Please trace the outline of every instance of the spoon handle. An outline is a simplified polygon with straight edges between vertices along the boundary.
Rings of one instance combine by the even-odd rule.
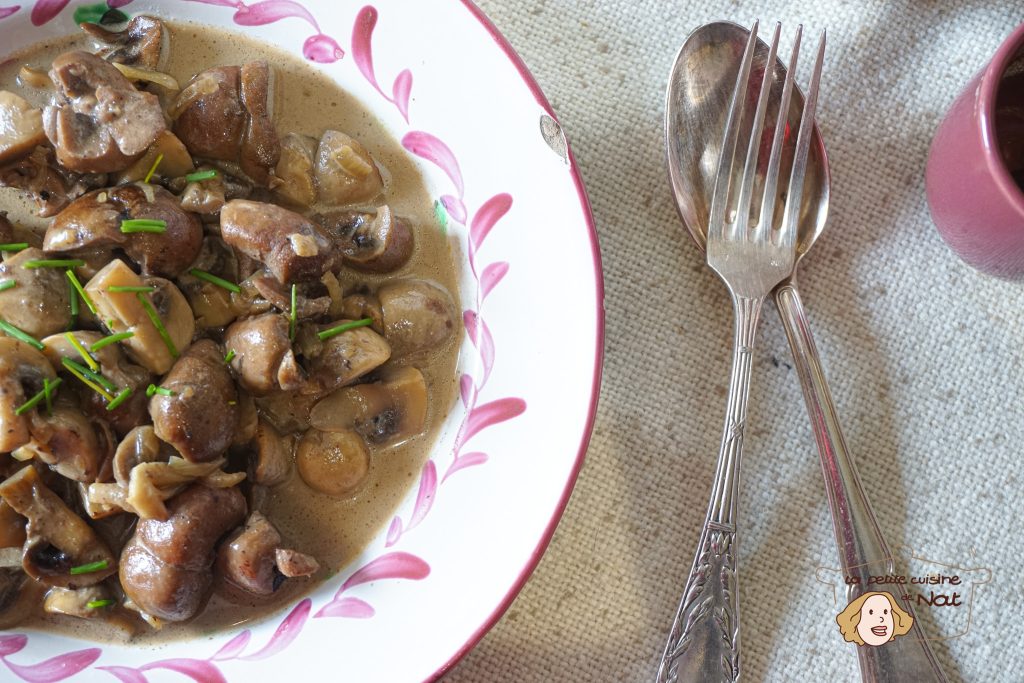
[[[657,674],[656,683],[716,683],[737,681],[740,674],[736,518],[740,468],[751,371],[752,351],[764,298],[752,298],[733,295],[735,321],[733,354],[725,423],[708,510],[694,560]]]
[[[894,573],[894,560],[863,489],[857,469],[847,448],[805,311],[794,281],[790,280],[776,289],[774,296],[792,351],[818,448],[840,561],[844,575],[860,578],[858,585],[849,585],[847,599],[852,599],[869,589],[868,577]],[[884,683],[947,682],[946,678],[922,632],[911,601],[902,601],[901,605],[914,619],[911,632],[880,646],[857,646],[863,682],[868,683]]]

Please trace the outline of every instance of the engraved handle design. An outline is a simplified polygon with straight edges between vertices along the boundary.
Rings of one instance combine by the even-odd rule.
[[[736,505],[751,367],[751,356],[763,299],[734,296],[732,301],[736,317],[733,354],[725,423],[708,510],[697,551],[657,675],[657,683],[697,682],[706,683],[738,681],[740,675],[737,562]]]
[[[851,599],[865,590],[868,576],[892,573],[894,561],[860,481],[859,474],[846,446],[831,395],[803,306],[794,281],[776,288],[775,299],[792,351],[818,448],[843,574],[861,577],[860,587],[847,597]],[[943,683],[947,680],[924,636],[910,602],[903,605],[915,618],[911,632],[882,646],[857,648],[863,681],[867,683]]]

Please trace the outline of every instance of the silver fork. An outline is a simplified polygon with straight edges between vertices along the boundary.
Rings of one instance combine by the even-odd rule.
[[[745,159],[735,159],[759,25],[755,23],[749,35],[727,118],[708,225],[707,263],[722,279],[730,293],[735,316],[734,347],[725,422],[710,501],[698,548],[658,672],[657,683],[736,681],[740,676],[737,568],[737,493],[754,342],[762,304],[775,287],[794,272],[796,260],[796,236],[825,43],[822,33],[800,124],[780,228],[773,229],[785,128],[802,31],[798,29],[778,110],[761,204],[756,223],[751,228],[751,212],[761,133],[770,95],[772,68],[764,71]],[[744,165],[734,208],[730,211],[734,163]],[[774,64],[781,28],[777,23],[766,64]]]

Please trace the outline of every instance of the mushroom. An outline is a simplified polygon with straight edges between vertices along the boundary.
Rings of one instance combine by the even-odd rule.
[[[7,213],[3,211],[0,211],[0,243],[8,244],[14,241],[14,229],[7,217]]]
[[[0,497],[0,549],[7,548],[22,548],[26,539],[26,520]]]
[[[57,89],[56,104],[48,106],[43,110],[43,124],[47,137],[53,145],[61,165],[73,171],[104,173],[123,170],[146,151],[166,125],[159,101],[155,95],[137,90],[117,68],[97,56],[80,50],[61,54],[53,61],[50,77]]]
[[[293,550],[281,548],[283,541],[279,532],[264,515],[254,510],[249,516],[244,526],[227,538],[218,551],[216,569],[225,582],[250,594],[258,596],[268,596],[274,593],[288,576],[308,576],[319,570],[319,564],[311,557]],[[282,564],[292,573],[286,574],[278,568],[278,553],[282,553]]]
[[[178,277],[196,258],[202,246],[203,236],[202,224],[197,216],[182,210],[176,197],[159,186],[125,185],[91,192],[75,200],[54,218],[47,229],[43,247],[46,251],[72,254],[118,247],[146,273],[170,278]],[[163,222],[165,229],[161,232],[124,232],[123,223],[129,220],[154,220]]]
[[[236,294],[215,283],[192,275],[191,270],[196,269],[221,277],[231,282],[238,282],[238,264],[234,251],[225,245],[219,237],[209,234],[204,240],[198,256],[187,272],[177,278],[177,283],[188,300],[196,320],[197,327],[201,329],[225,327],[252,307],[245,293]]]
[[[341,388],[323,399],[310,412],[310,424],[313,428],[325,431],[354,430],[372,444],[397,446],[422,433],[425,426],[429,401],[426,383],[422,374],[418,369],[409,366],[389,369],[382,372],[380,381]]]
[[[38,209],[38,216],[46,218],[55,215],[76,197],[97,186],[106,185],[107,174],[91,174],[83,175],[69,172],[58,165],[52,148],[48,146],[38,146],[27,156],[0,168],[0,187],[8,187],[20,190],[34,200]]]
[[[366,202],[378,196],[383,190],[383,180],[379,170],[369,152],[359,142],[347,135],[338,131],[328,130],[322,136],[316,153],[315,174],[319,200],[325,204],[334,206]]]
[[[160,20],[149,16],[140,15],[133,18],[122,31],[113,31],[95,23],[82,23],[81,28],[88,34],[103,44],[96,54],[110,61],[155,70],[160,67],[168,41],[168,33]]]
[[[452,338],[458,328],[457,314],[450,294],[438,285],[424,280],[401,280],[387,283],[378,289],[377,295],[381,308],[385,337],[392,346],[396,357],[439,347]]]
[[[296,133],[288,133],[281,141],[281,154],[274,174],[279,182],[274,188],[274,192],[287,203],[301,207],[308,207],[316,203],[317,193],[314,175],[314,168],[317,142],[314,138]]]
[[[383,337],[367,327],[358,327],[340,333],[321,341],[307,334],[303,337],[309,340],[304,354],[310,381],[302,388],[305,393],[321,395],[328,393],[339,387],[353,382],[385,363],[391,357],[391,348]],[[338,320],[317,327],[322,332],[351,321]]]
[[[8,453],[28,443],[31,437],[29,416],[25,414],[18,415],[18,409],[28,400],[43,390],[45,379],[52,383],[56,378],[56,374],[44,355],[26,343],[0,335],[0,453]]]
[[[296,304],[295,308],[297,320],[321,317],[329,311],[331,304],[331,297],[323,293],[325,289],[321,282],[300,284],[296,289]],[[256,274],[247,279],[247,283],[251,284],[262,298],[280,310],[291,312],[290,290],[274,278],[265,274]],[[322,294],[317,296],[312,294]]]
[[[343,497],[354,493],[366,479],[369,471],[369,454],[362,438],[352,430],[328,432],[310,428],[299,440],[296,451],[296,463],[299,474],[306,484],[319,492],[336,497]]]
[[[12,288],[0,292],[0,318],[35,337],[42,337],[66,329],[70,320],[69,293],[69,283],[62,269],[44,267],[38,268],[25,268],[26,262],[48,258],[40,249],[28,248],[7,257],[0,265],[0,281],[13,281],[17,284]]]
[[[201,463],[210,462],[220,457],[232,442],[238,422],[237,390],[218,346],[212,340],[204,339],[195,343],[179,358],[163,381],[162,386],[173,394],[169,396],[157,394],[151,398],[149,408],[156,435],[162,440],[170,444],[188,461]]]
[[[226,533],[240,524],[246,516],[245,498],[237,488],[214,489],[198,484],[194,484],[167,502],[169,515],[166,520],[142,519],[121,555],[119,577],[126,596],[143,612],[166,621],[177,622],[186,620],[196,614],[207,597],[213,576],[211,570],[214,560],[217,541]]]
[[[110,550],[89,525],[68,508],[60,498],[42,482],[36,469],[29,464],[0,484],[0,496],[17,512],[28,519],[26,530],[27,537],[23,552],[23,568],[28,575],[50,586],[73,588],[96,585],[116,571],[116,560]]]
[[[231,200],[221,210],[221,235],[226,243],[248,256],[264,263],[281,284],[318,280],[333,264],[336,257],[331,241],[318,225],[301,215],[272,204],[247,200]]]
[[[250,461],[251,479],[256,484],[271,487],[282,483],[286,481],[291,470],[292,458],[292,449],[290,439],[287,441],[270,423],[263,419],[259,419],[253,441]]]
[[[172,114],[175,119],[174,131],[195,157],[238,162],[243,172],[256,183],[265,186],[269,184],[271,170],[277,165],[280,155],[280,144],[272,122],[270,108],[273,74],[266,62],[259,61],[237,66],[218,66],[197,74],[181,92],[172,108]]]
[[[114,437],[108,425],[101,421],[90,420],[79,407],[77,401],[69,399],[67,392],[61,392],[53,403],[52,411],[44,414],[36,413],[31,419],[32,440],[19,450],[23,453],[29,453],[64,477],[78,482],[91,483],[100,478],[101,470],[108,468],[114,449]]]
[[[274,313],[269,313],[235,322],[224,333],[224,345],[229,355],[234,352],[230,365],[244,388],[255,396],[264,396],[276,390],[292,391],[301,387],[305,381],[305,373],[299,365],[292,349],[289,337],[289,322],[285,317]]]
[[[77,589],[58,587],[51,588],[46,594],[43,604],[43,612],[50,614],[58,614],[90,619],[105,616],[106,612],[102,609],[89,605],[112,599],[112,592],[104,585],[100,584]]]
[[[336,241],[345,265],[360,271],[379,273],[392,272],[404,266],[412,255],[414,244],[412,231],[406,221],[393,215],[389,205],[382,205],[375,214],[353,211],[337,211],[313,217]]]
[[[127,489],[129,484],[132,469],[137,465],[149,462],[167,462],[173,453],[171,446],[158,438],[154,429],[151,425],[144,425],[134,429],[125,436],[117,447],[113,461],[113,474],[117,484]]]
[[[89,351],[90,357],[99,367],[98,373],[107,379],[119,390],[127,388],[132,392],[130,397],[113,410],[106,410],[110,401],[96,391],[87,388],[69,376],[65,378],[77,382],[71,386],[83,388],[79,393],[80,405],[95,418],[108,422],[118,435],[125,435],[148,418],[144,388],[150,383],[151,375],[148,370],[129,361],[119,344],[109,344],[96,351]],[[79,349],[67,338],[71,334],[81,347],[88,349],[104,337],[101,333],[90,331],[76,331],[43,338],[44,353],[54,367],[61,368],[64,357],[79,363],[83,362]]]
[[[123,261],[113,260],[90,280],[85,289],[92,299],[100,317],[112,333],[131,331],[134,336],[121,342],[131,358],[154,374],[164,374],[170,369],[174,361],[190,345],[195,328],[195,323],[187,301],[178,289],[170,282],[161,278],[140,278]],[[151,286],[156,289],[150,294],[110,291],[111,286],[124,287],[138,287]],[[166,341],[152,320],[143,301],[148,304],[166,332]]]
[[[309,426],[309,413],[318,398],[314,395],[303,394],[298,391],[275,391],[265,396],[254,399],[259,409],[260,416],[282,434],[292,434],[305,431]]]
[[[227,199],[227,191],[223,177],[218,173],[214,177],[185,183],[181,196],[181,205],[184,210],[193,212],[208,216],[218,215],[223,207]],[[199,170],[213,170],[208,167]]]
[[[194,168],[194,163],[187,149],[181,141],[169,130],[165,130],[160,133],[144,155],[123,171],[115,175],[113,184],[117,185],[145,181],[152,169],[154,178],[175,178],[191,173]]]
[[[369,318],[373,321],[371,328],[380,334],[384,334],[383,315],[378,297],[367,292],[357,292],[343,297],[341,301],[341,317],[356,320]]]
[[[46,142],[46,136],[43,130],[41,111],[19,96],[8,91],[0,91],[0,165],[9,163],[28,155],[35,147]]]

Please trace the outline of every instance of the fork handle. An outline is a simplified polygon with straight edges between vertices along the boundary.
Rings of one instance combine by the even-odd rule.
[[[740,676],[736,524],[737,498],[744,428],[751,373],[752,348],[764,299],[733,296],[735,319],[734,344],[726,416],[711,496],[697,551],[657,674],[657,683],[714,683],[736,681]]]
[[[860,585],[851,585],[847,598],[852,599],[868,589],[868,577],[893,573],[894,560],[863,489],[856,466],[847,448],[805,311],[795,283],[792,279],[776,288],[774,296],[789,341],[818,448],[840,561],[845,576],[860,577]],[[888,683],[943,682],[947,681],[924,635],[910,601],[905,601],[902,606],[915,618],[910,633],[878,647],[858,646],[857,650],[863,681],[867,683]]]

